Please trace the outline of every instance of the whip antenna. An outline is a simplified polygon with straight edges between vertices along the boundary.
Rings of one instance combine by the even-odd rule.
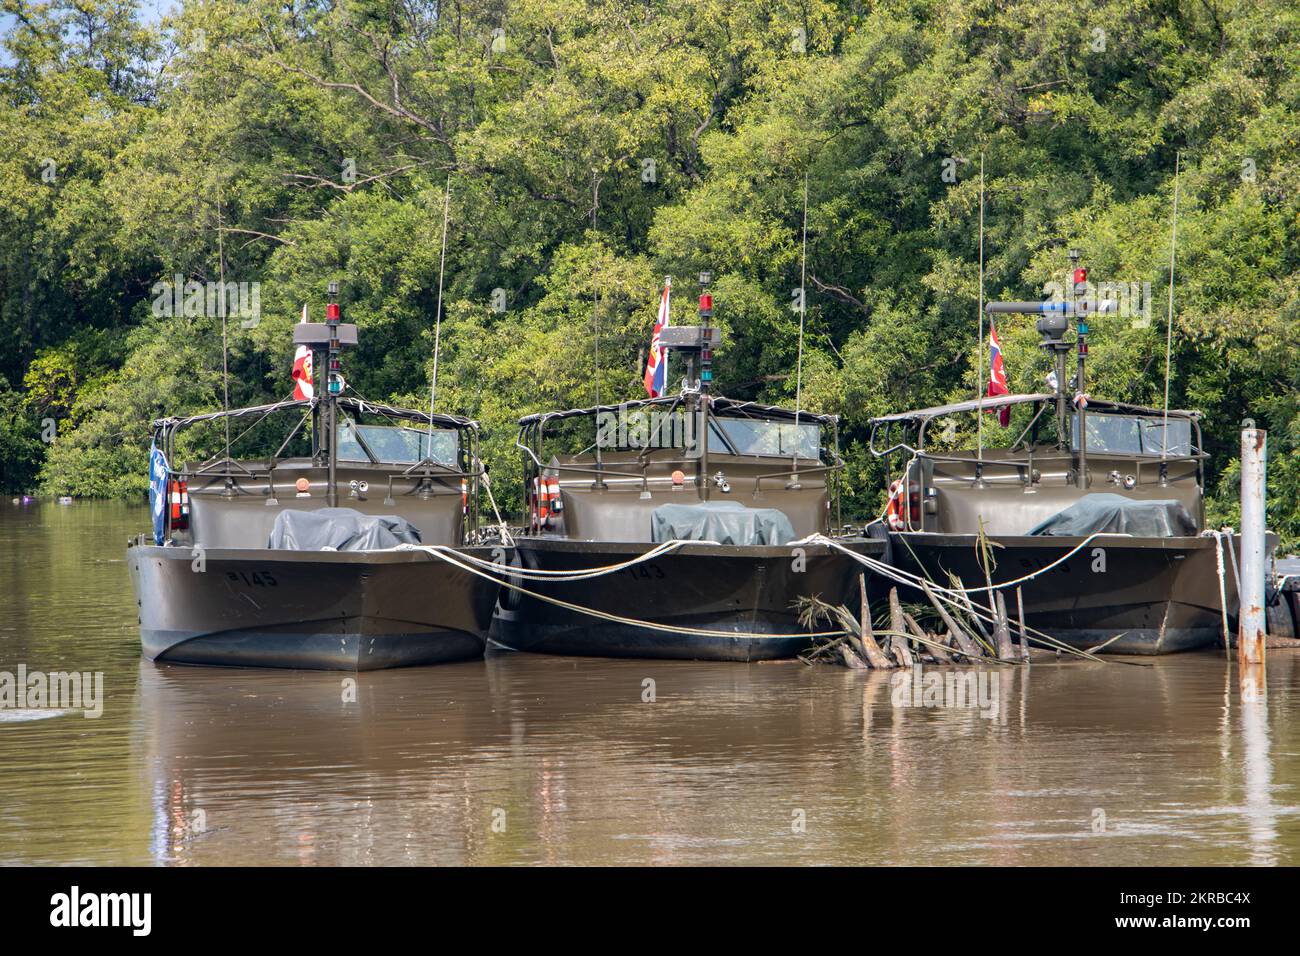
[[[1172,215],[1170,255],[1170,268],[1167,321],[1165,378],[1164,383],[1162,440],[1162,460],[1167,459],[1168,443],[1168,421],[1173,319],[1178,209],[1180,164],[1181,155],[1179,151],[1176,155],[1173,208]]]
[[[802,249],[801,258],[801,281],[799,294],[800,317],[798,343],[796,383],[796,400],[794,438],[793,465],[792,469],[793,477],[792,485],[797,485],[798,460],[801,441],[800,436],[801,393],[802,373],[802,360],[805,332],[806,310],[806,277],[809,176],[806,169],[803,196]]]
[[[983,376],[984,334],[984,235],[985,201],[984,157],[981,152],[980,161],[979,211],[978,257],[978,286],[979,340],[977,351],[978,368],[977,377],[977,402],[978,406],[977,421],[977,459],[982,462],[983,438],[983,400],[985,389]]]
[[[218,203],[219,280],[221,289],[221,298],[223,358],[223,403],[225,439],[225,455],[227,472],[229,472],[229,464],[231,457],[230,447],[229,384],[228,359],[228,310],[226,300],[226,288],[224,280],[224,247],[223,243],[224,229],[222,201],[219,194]]]
[[[433,418],[437,384],[440,354],[440,331],[443,295],[445,262],[449,216],[450,182],[451,177],[449,172],[444,195],[444,211],[435,324],[435,345],[430,396],[427,455],[432,457]]]
[[[600,328],[598,306],[597,262],[600,250],[596,249],[593,261],[593,311],[595,378],[595,403],[598,407],[601,403],[600,360]],[[593,203],[591,217],[591,226],[594,234],[597,227],[597,215],[599,200],[599,181],[593,168]]]

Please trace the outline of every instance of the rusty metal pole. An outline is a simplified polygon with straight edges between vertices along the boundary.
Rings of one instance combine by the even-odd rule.
[[[1241,547],[1239,580],[1240,600],[1238,646],[1238,660],[1242,665],[1263,663],[1265,658],[1266,619],[1264,592],[1266,569],[1265,509],[1266,495],[1266,430],[1255,428],[1253,420],[1247,419],[1243,423],[1241,454]]]

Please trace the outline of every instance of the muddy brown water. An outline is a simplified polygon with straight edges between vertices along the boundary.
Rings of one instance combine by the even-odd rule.
[[[109,503],[11,505],[0,505],[0,672],[102,672],[102,715],[0,707],[0,863],[8,864],[893,864],[1291,864],[1300,862],[1300,671],[1295,652],[1270,652],[1263,698],[1244,700],[1222,652],[1180,655],[1138,665],[1070,663],[984,673],[974,699],[927,707],[923,684],[892,687],[891,676],[801,665],[618,661],[501,654],[482,662],[364,674],[293,672],[155,666],[140,660],[134,605],[122,556],[126,538],[148,525],[145,508]]]

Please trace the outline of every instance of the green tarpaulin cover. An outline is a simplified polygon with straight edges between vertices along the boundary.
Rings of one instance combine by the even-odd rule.
[[[1082,536],[1100,532],[1120,533],[1141,537],[1188,537],[1197,535],[1195,522],[1180,502],[1168,499],[1140,501],[1109,493],[1096,493],[1086,495],[1067,508],[1047,519],[1028,532],[1029,535]]]
[[[341,551],[377,550],[391,548],[403,543],[421,544],[420,531],[404,518],[393,515],[368,515],[349,508],[323,508],[310,511],[285,510],[277,516],[269,537],[268,548],[316,551],[326,549]]]
[[[709,541],[732,545],[784,545],[795,539],[793,527],[785,514],[777,509],[765,508],[750,508],[738,503],[723,501],[688,505],[668,504],[657,507],[652,514],[652,540],[656,543],[673,540]]]

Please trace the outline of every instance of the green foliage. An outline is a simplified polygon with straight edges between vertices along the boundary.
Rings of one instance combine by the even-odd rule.
[[[1044,0],[882,0],[865,6],[825,0],[519,0],[474,0],[450,8],[425,0],[369,0],[289,6],[264,0],[190,2],[159,26],[143,26],[129,0],[0,0],[11,15],[0,96],[0,314],[10,343],[0,359],[0,455],[8,488],[41,480],[48,492],[135,494],[142,490],[148,418],[215,407],[222,398],[220,318],[165,319],[150,310],[159,280],[260,282],[262,322],[227,325],[232,404],[280,398],[289,391],[290,329],[306,304],[319,318],[327,280],[340,279],[347,316],[362,327],[362,346],[348,358],[347,380],[362,396],[424,405],[431,385],[444,189],[452,188],[436,406],[479,418],[503,503],[518,502],[514,419],[532,410],[635,395],[662,276],[675,276],[674,321],[688,320],[697,273],[710,270],[727,345],[719,355],[719,387],[730,395],[804,404],[843,415],[850,515],[878,511],[883,475],[864,447],[870,415],[975,395],[978,375],[980,161],[984,167],[986,297],[1032,298],[1065,278],[1065,249],[1080,247],[1094,279],[1149,285],[1148,322],[1105,316],[1094,323],[1091,393],[1158,405],[1163,399],[1173,173],[1180,163],[1178,265],[1169,382],[1171,403],[1204,411],[1214,517],[1232,521],[1238,427],[1245,416],[1270,429],[1273,526],[1300,542],[1300,367],[1292,344],[1300,313],[1300,13],[1289,0],[1175,5],[1164,0],[1086,0],[1067,11]],[[1047,364],[1029,320],[1009,317],[998,325],[1013,390],[1039,390]],[[802,381],[795,373],[804,183],[808,191],[807,323]],[[48,450],[37,434],[43,416],[60,422]],[[1008,440],[986,420],[986,441]]]

